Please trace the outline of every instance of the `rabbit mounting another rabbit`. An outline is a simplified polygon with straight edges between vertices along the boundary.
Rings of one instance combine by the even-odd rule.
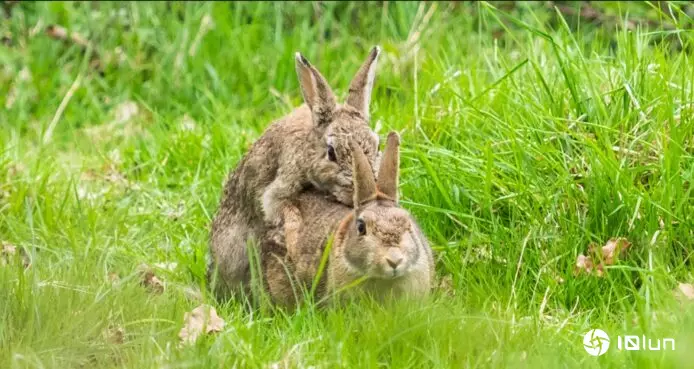
[[[297,236],[292,230],[301,228],[299,210],[293,201],[302,190],[311,188],[345,205],[351,205],[353,196],[352,179],[352,148],[348,140],[353,140],[363,153],[367,161],[375,171],[378,167],[378,154],[379,138],[369,127],[369,105],[380,48],[374,47],[350,84],[345,104],[338,104],[335,95],[321,73],[300,54],[296,54],[296,68],[305,104],[269,126],[241,160],[226,182],[218,211],[213,222],[210,237],[210,259],[208,265],[208,279],[217,297],[227,297],[231,294],[246,293],[250,275],[247,242],[257,241],[269,234],[274,236],[277,245],[284,243],[288,255],[294,255]],[[293,218],[293,226],[280,230],[285,217]],[[285,239],[280,239],[283,232]]]
[[[315,192],[307,191],[301,194],[297,201],[303,223],[300,230],[297,244],[307,260],[312,260],[308,265],[310,270],[304,270],[305,265],[295,265],[284,249],[271,240],[266,241],[261,245],[264,286],[274,304],[289,307],[295,306],[303,297],[302,290],[315,276],[330,235],[332,240],[325,272],[316,290],[320,297],[330,297],[342,289],[342,297],[365,292],[378,299],[393,297],[424,297],[430,292],[434,277],[434,264],[432,252],[427,239],[412,216],[398,204],[399,137],[394,131],[388,136],[377,179],[375,179],[367,156],[362,153],[357,144],[353,144],[354,176],[354,198],[352,207],[334,202]],[[290,227],[293,219],[286,219],[285,227]],[[355,283],[362,282],[355,287],[351,288]]]

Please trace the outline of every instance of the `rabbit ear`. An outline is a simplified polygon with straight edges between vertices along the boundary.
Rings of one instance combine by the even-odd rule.
[[[375,196],[377,189],[375,180],[371,166],[361,148],[352,140],[350,140],[350,145],[352,150],[353,170],[354,200],[353,198],[354,208],[357,208],[364,202]]]
[[[383,156],[381,160],[378,174],[377,185],[380,192],[398,202],[398,194],[399,160],[399,150],[400,140],[399,136],[396,132],[392,131],[388,134]]]
[[[365,118],[368,122],[369,116],[369,107],[378,58],[381,50],[378,46],[374,46],[371,50],[367,59],[360,68],[351,82],[349,87],[349,91],[346,104],[356,108]]]
[[[325,79],[316,68],[313,67],[309,62],[301,53],[297,52],[295,56],[297,73],[305,102],[313,113],[314,123],[319,126],[328,123],[332,120],[332,114],[336,107],[336,99],[332,90]]]

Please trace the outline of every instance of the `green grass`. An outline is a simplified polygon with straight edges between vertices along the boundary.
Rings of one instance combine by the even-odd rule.
[[[536,3],[501,10],[502,4],[399,3],[195,3],[146,3],[24,3],[14,8],[11,18],[0,20],[0,32],[11,36],[11,43],[0,48],[0,239],[27,251],[33,263],[26,271],[19,262],[0,267],[0,368],[65,368],[318,367],[322,368],[541,367],[614,367],[681,368],[694,366],[694,303],[679,304],[672,292],[679,282],[694,283],[694,198],[691,184],[694,177],[694,69],[691,19],[673,2],[674,19],[655,4],[597,4],[617,22],[595,26]],[[328,311],[308,307],[291,314],[266,310],[247,312],[234,302],[218,303],[206,292],[204,280],[208,230],[227,174],[270,121],[301,103],[292,54],[300,50],[324,73],[340,97],[371,45],[383,46],[372,103],[372,121],[382,138],[392,128],[402,133],[401,194],[403,205],[416,215],[436,251],[438,279],[448,284],[427,301],[382,307],[365,302]],[[227,323],[224,330],[189,347],[177,346],[184,313],[201,303],[187,292],[191,287],[203,291],[202,302],[215,306]],[[576,259],[589,245],[622,236],[633,242],[629,253],[602,278],[572,275]],[[618,333],[676,338],[676,352],[620,352],[615,348]],[[167,288],[163,294],[153,294],[139,284],[138,264],[175,263],[173,270],[156,269]],[[591,328],[602,328],[614,339],[609,352],[597,359],[584,352],[581,336]],[[43,31],[51,23],[82,33],[94,45],[86,56],[79,47],[48,38]],[[644,16],[655,21],[629,30],[621,24]],[[123,328],[124,342],[109,340],[108,327]],[[90,64],[90,54],[101,58],[102,74]],[[199,31],[206,16],[215,24],[207,33]]]

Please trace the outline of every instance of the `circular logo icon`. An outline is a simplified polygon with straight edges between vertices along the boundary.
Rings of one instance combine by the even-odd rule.
[[[584,336],[583,341],[584,347],[588,354],[592,356],[598,356],[602,355],[607,352],[610,344],[609,335],[608,337],[607,333],[599,329],[594,329],[587,332]]]

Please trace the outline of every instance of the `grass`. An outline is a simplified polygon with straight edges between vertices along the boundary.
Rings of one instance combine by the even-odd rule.
[[[33,264],[27,270],[15,258],[0,268],[0,368],[379,367],[411,368],[450,367],[610,367],[677,368],[694,366],[694,305],[674,299],[676,284],[694,282],[693,264],[694,88],[691,21],[680,2],[670,3],[673,15],[654,4],[594,3],[617,21],[597,26],[538,3],[518,4],[512,9],[493,3],[195,3],[44,3],[18,4],[0,26],[0,32],[12,37],[0,50],[0,240],[27,252]],[[341,97],[371,45],[383,46],[372,103],[372,125],[382,137],[392,128],[402,133],[401,194],[403,205],[416,216],[435,248],[440,287],[429,301],[381,307],[368,302],[329,311],[308,307],[293,313],[265,311],[245,312],[236,302],[218,303],[206,292],[204,278],[208,231],[227,174],[268,123],[302,102],[293,65],[293,52],[300,50],[324,73]],[[627,237],[633,247],[603,278],[573,275],[575,260],[592,242],[603,244],[612,237]],[[227,327],[191,346],[177,346],[184,313],[202,303],[215,306]],[[676,338],[676,352],[616,351],[616,336],[627,334]],[[598,327],[610,333],[613,347],[602,357],[590,357],[582,347],[583,333]],[[158,295],[139,285],[138,264],[174,263],[172,268],[155,268],[167,289]],[[92,43],[85,54],[80,46],[51,39],[43,31],[54,23],[81,34]],[[656,21],[628,28],[622,26],[643,16]],[[114,339],[113,329],[122,329],[123,339]],[[190,287],[202,291],[202,297],[191,296]],[[92,56],[98,56],[101,70],[95,69]]]

